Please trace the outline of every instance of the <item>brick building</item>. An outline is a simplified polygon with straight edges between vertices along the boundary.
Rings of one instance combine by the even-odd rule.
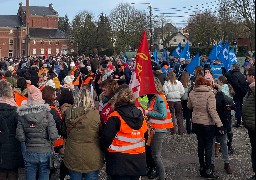
[[[59,53],[66,53],[74,51],[72,45],[74,45],[70,42],[65,33],[58,29],[58,12],[53,9],[53,5],[50,3],[48,7],[36,6],[22,6],[22,3],[20,3],[17,15],[0,15],[0,58],[4,57],[31,56],[43,56],[45,55],[54,56]],[[30,14],[27,17],[26,14]]]

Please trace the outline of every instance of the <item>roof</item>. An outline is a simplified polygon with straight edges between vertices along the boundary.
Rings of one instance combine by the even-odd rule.
[[[184,37],[188,40],[188,37],[182,33],[180,32],[175,32],[177,33],[173,33],[170,38],[171,39],[172,39],[176,36],[178,35],[182,35]]]
[[[178,29],[171,23],[166,23],[164,27],[167,29],[169,29],[172,34],[178,32]]]
[[[56,15],[57,12],[53,9],[49,7],[41,6],[29,6],[29,11],[31,15],[36,15],[40,16],[49,15]],[[26,6],[22,6],[22,9],[25,13],[26,9]]]
[[[59,39],[65,39],[67,38],[66,34],[62,31],[58,29],[51,29],[35,28],[30,28],[29,31],[30,37],[37,38]]]
[[[20,20],[19,16],[15,15],[0,15],[0,27],[10,27],[12,28],[17,27],[22,25],[21,21]]]

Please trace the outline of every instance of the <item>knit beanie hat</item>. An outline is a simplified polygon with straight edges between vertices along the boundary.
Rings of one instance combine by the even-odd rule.
[[[37,88],[33,85],[31,85],[28,89],[28,105],[39,104],[44,104],[45,102],[42,98],[42,92]]]

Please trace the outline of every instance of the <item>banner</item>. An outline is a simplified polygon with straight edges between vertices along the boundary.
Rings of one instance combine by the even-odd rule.
[[[136,106],[140,106],[138,100],[139,97],[148,94],[154,94],[156,93],[156,89],[154,83],[153,73],[151,63],[151,57],[150,59],[148,40],[147,41],[146,31],[144,31],[142,37],[136,56],[136,63],[135,68],[132,74],[132,77],[130,82],[129,87],[132,91],[133,92],[136,99]]]

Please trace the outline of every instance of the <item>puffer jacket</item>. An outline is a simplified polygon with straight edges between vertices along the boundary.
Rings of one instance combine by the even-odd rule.
[[[7,139],[5,136],[4,140],[6,140],[1,144],[0,151],[0,169],[15,169],[20,167],[24,164],[22,155],[21,150],[21,145],[19,141],[15,138],[16,133],[16,129],[18,121],[17,107],[11,106],[7,104],[3,103],[0,103],[0,121],[4,120],[7,126],[5,130],[0,130],[4,133],[7,133]],[[3,128],[1,123],[1,128]]]
[[[181,97],[185,94],[185,91],[183,86],[181,82],[177,80],[176,79],[176,84],[171,84],[170,81],[165,81],[164,86],[163,84],[163,89],[165,93],[167,100],[168,101],[176,102],[177,101],[181,101]]]
[[[243,107],[242,108],[242,112],[244,125],[247,129],[256,131],[255,130],[255,82],[254,82],[249,85],[249,90],[244,99]]]
[[[55,122],[51,113],[50,112],[50,108],[48,104],[42,104],[41,105],[23,106],[19,107],[17,111],[19,115],[18,124],[16,131],[16,138],[21,142],[25,142],[26,144],[26,150],[29,152],[51,152],[51,142],[49,141],[54,141],[59,137]]]
[[[192,110],[193,110],[192,115],[192,122],[197,124],[210,125],[217,125],[217,127],[222,127],[223,125],[216,110],[216,102],[215,95],[209,87],[205,85],[201,85],[197,87],[196,87],[190,92],[188,100],[188,108]]]
[[[67,128],[67,133],[68,131],[67,138],[65,147],[64,158],[64,163],[67,168],[73,171],[82,173],[86,173],[98,170],[103,166],[103,155],[100,148],[100,131],[99,133],[100,127],[100,117],[98,111],[93,109],[85,112],[83,108],[79,107],[75,108],[71,107],[65,111],[65,120]]]

